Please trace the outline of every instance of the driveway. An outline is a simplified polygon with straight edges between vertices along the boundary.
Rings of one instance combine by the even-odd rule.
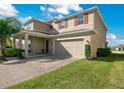
[[[119,54],[124,54],[124,51],[112,51],[112,53]]]
[[[0,88],[3,88],[17,83],[25,80],[30,79],[38,75],[46,73],[46,72],[54,70],[62,66],[70,63],[77,59],[75,59],[69,58],[71,59],[59,59],[52,56],[47,57],[33,58],[20,60],[16,59],[18,60],[13,60],[1,63],[0,64]]]

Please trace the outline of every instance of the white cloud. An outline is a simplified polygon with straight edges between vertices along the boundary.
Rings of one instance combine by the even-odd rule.
[[[84,9],[83,8],[76,4],[73,4],[69,6],[69,8],[75,11],[79,11]]]
[[[19,21],[23,24],[29,20],[33,18],[30,16],[26,16],[28,17],[21,17],[20,16]]]
[[[15,9],[15,7],[9,4],[0,4],[0,15],[4,17],[12,17],[17,16],[18,11]]]
[[[55,18],[60,19],[65,16],[62,16],[64,15],[59,14],[60,15],[53,17]]]
[[[70,14],[71,11],[79,11],[84,9],[78,5],[80,4],[50,4],[50,5],[46,7],[42,5],[41,5],[40,9],[41,11],[45,10],[47,12],[43,12],[42,15],[46,16],[47,20],[48,19],[55,18],[53,17],[60,18],[64,16],[62,15],[66,15]]]
[[[38,20],[44,22],[44,20],[39,18]]]
[[[65,14],[69,14],[69,12],[65,7],[54,9],[56,8],[50,8],[52,7],[48,8],[48,12],[50,13],[54,13]]]
[[[58,17],[60,18],[64,17],[64,16],[59,14]]]
[[[70,10],[77,11],[83,10],[83,8],[78,5],[80,4],[51,4],[49,5],[53,8],[49,8],[48,11],[48,12],[53,13],[65,14],[66,15],[70,13]]]
[[[42,6],[40,6],[40,10],[43,11],[47,10],[46,9],[46,7]]]
[[[55,8],[61,8],[65,6],[64,4],[51,4],[49,5]]]
[[[80,4],[50,4],[52,7],[57,8],[64,8],[64,6],[67,10],[71,10],[78,11],[82,10],[83,8],[78,5]]]
[[[69,14],[70,13],[66,7],[64,7],[56,9],[56,12],[62,14]]]
[[[50,7],[49,9],[48,7],[48,12],[51,13],[53,13],[57,11],[55,9]]]
[[[113,40],[117,39],[117,36],[115,34],[111,33],[109,33],[109,35],[108,33],[106,37],[107,39],[108,40]]]
[[[106,39],[107,37],[107,41],[108,41],[110,46],[121,44],[124,44],[124,39],[122,39],[118,38],[115,34],[111,33],[109,33],[108,35],[107,33]]]
[[[54,17],[49,13],[48,12],[46,16],[48,20]]]

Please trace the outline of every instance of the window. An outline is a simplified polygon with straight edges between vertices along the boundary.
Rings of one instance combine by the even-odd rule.
[[[77,17],[77,19],[78,25],[83,24],[83,15],[81,15]]]
[[[60,21],[60,29],[64,28],[65,26],[65,21],[63,20],[64,21]]]
[[[31,23],[25,26],[25,30],[33,30],[33,23]]]
[[[53,27],[54,26],[50,25],[50,29],[53,29]]]

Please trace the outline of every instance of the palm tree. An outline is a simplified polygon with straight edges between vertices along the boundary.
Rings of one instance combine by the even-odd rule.
[[[6,39],[9,39],[10,38],[12,34],[19,32],[21,29],[21,23],[15,18],[2,18],[4,19],[0,19],[0,38],[1,52],[2,56],[4,56],[4,51],[6,47]]]

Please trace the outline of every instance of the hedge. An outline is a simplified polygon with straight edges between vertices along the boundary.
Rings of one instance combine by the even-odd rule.
[[[10,48],[6,48],[4,51],[4,56],[9,57],[17,57],[22,58],[23,56],[23,55],[22,51],[23,53],[22,49],[18,49]]]
[[[17,57],[22,58],[23,56],[23,50],[21,49],[15,49],[15,52]]]
[[[16,52],[15,52],[14,48],[6,48],[4,51],[4,56],[8,57],[12,57],[16,56]]]
[[[112,53],[110,48],[98,48],[97,51],[97,57],[106,57],[110,55],[112,54],[110,53]]]
[[[91,50],[91,46],[88,44],[86,44],[85,47],[85,55],[87,58],[90,57]]]

